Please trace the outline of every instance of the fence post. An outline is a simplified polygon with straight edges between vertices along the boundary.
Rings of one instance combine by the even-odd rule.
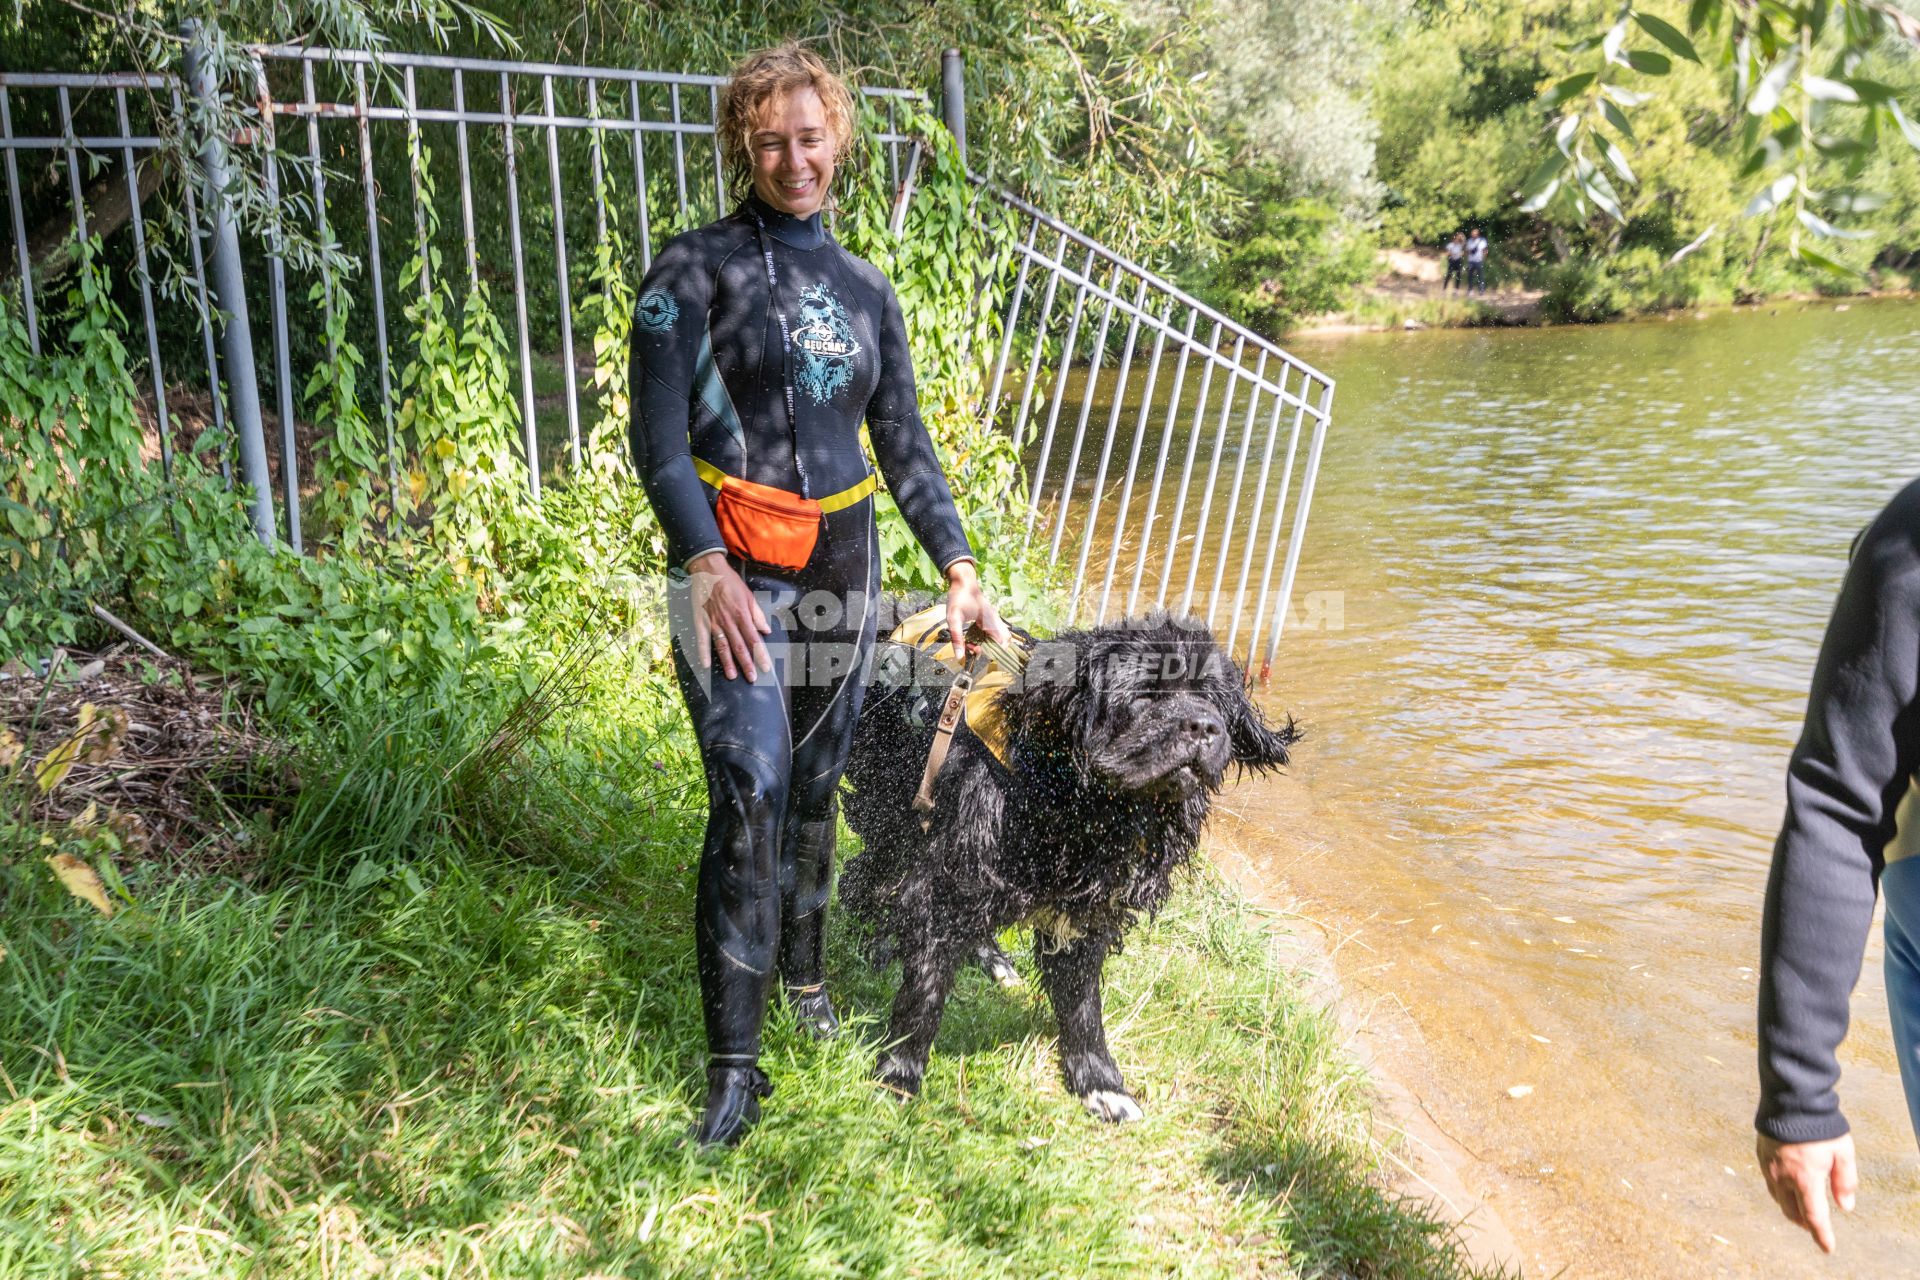
[[[942,108],[944,122],[956,141],[963,166],[967,158],[967,149],[962,55],[957,48],[948,48],[942,52]]]
[[[210,56],[212,43],[208,28],[196,19],[183,23],[185,80],[197,106],[198,126],[205,131],[198,154],[209,226],[210,263],[215,304],[226,316],[221,330],[222,362],[230,398],[230,417],[238,436],[242,479],[253,491],[249,502],[252,525],[261,542],[271,546],[277,536],[259,393],[238,237],[227,192],[229,184],[224,141],[216,125],[220,103]]]

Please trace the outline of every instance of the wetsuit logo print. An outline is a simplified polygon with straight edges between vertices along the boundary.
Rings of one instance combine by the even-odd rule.
[[[678,319],[678,302],[668,291],[656,288],[644,293],[639,300],[636,313],[635,322],[642,330],[657,334],[665,334],[673,328]]]
[[[800,297],[800,323],[792,339],[800,354],[798,385],[818,404],[824,403],[852,381],[854,358],[862,349],[854,337],[845,307],[825,284],[815,284],[804,290]]]

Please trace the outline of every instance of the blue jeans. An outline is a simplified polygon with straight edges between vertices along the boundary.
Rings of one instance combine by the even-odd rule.
[[[1920,1138],[1920,857],[1907,857],[1887,864],[1879,884],[1885,899],[1885,979],[1895,1045],[1910,1116],[1916,1135]]]

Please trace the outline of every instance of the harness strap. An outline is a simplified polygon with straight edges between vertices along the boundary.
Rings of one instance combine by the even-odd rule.
[[[914,809],[922,814],[922,830],[929,827],[935,802],[933,788],[951,747],[954,734],[964,717],[965,700],[976,678],[985,671],[989,659],[983,654],[968,668],[957,675],[944,702],[921,781],[913,802]]]
[[[847,488],[817,500],[820,511],[829,514],[853,506],[876,491],[878,484],[877,475],[870,471],[862,480]],[[713,464],[695,456],[693,462],[700,479],[716,490],[723,489],[729,479],[735,479]]]

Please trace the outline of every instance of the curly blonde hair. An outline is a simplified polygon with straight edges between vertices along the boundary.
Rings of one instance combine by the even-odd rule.
[[[734,194],[742,197],[751,186],[752,163],[751,136],[767,106],[781,95],[811,86],[821,102],[834,143],[835,166],[848,155],[854,140],[854,104],[848,88],[817,54],[792,41],[746,55],[734,68],[721,97],[717,125],[723,160]]]

